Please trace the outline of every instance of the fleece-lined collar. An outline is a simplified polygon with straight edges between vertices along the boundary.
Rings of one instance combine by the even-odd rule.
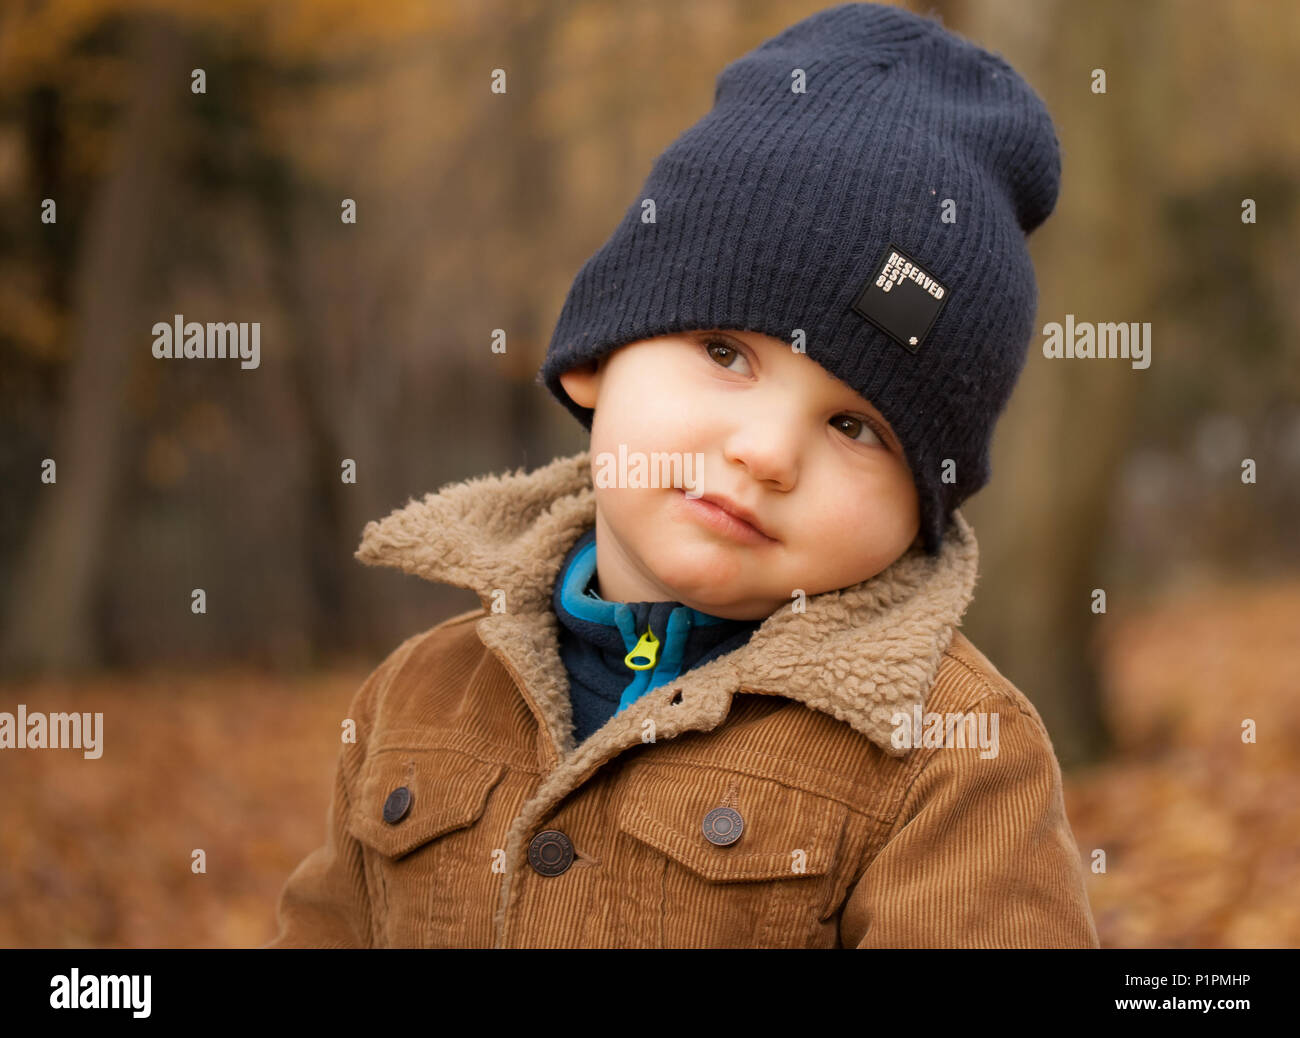
[[[786,697],[845,722],[892,756],[903,755],[891,742],[894,713],[921,707],[974,590],[979,551],[973,530],[956,509],[938,557],[929,557],[916,545],[876,577],[847,588],[809,597],[803,612],[786,605],[767,618],[744,646],[683,676],[673,684],[683,690],[682,709],[663,711],[662,695],[650,694],[611,720],[602,731],[575,750],[567,682],[556,645],[558,628],[550,598],[563,559],[577,540],[596,520],[588,450],[532,470],[478,477],[447,485],[366,526],[356,557],[367,564],[392,566],[427,579],[475,590],[487,612],[476,627],[483,643],[508,665],[548,725],[556,756],[572,766],[564,784],[570,786],[584,766],[595,766],[621,745],[638,743],[636,724],[653,715],[663,736],[715,727],[726,715],[732,695],[739,690]]]

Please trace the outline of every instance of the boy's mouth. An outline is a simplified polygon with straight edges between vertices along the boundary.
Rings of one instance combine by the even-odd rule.
[[[741,542],[757,545],[778,543],[776,539],[770,536],[759,523],[756,515],[722,495],[705,494],[697,498],[687,497],[684,491],[679,491],[687,514],[697,521],[721,533]]]

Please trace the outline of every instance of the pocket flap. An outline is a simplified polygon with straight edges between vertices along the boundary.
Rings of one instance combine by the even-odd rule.
[[[363,767],[357,797],[350,813],[348,827],[353,837],[387,857],[399,857],[428,841],[475,822],[483,815],[489,794],[504,773],[504,764],[483,761],[460,751],[445,748],[385,749],[372,754]],[[385,806],[398,790],[389,814],[401,816],[391,822],[385,820]]]
[[[664,854],[706,880],[718,882],[771,880],[824,875],[832,869],[848,810],[841,802],[774,781],[719,769],[658,765],[641,763],[625,773],[626,796],[618,821],[624,832]],[[731,792],[730,804],[743,818],[742,836],[730,845],[713,844],[703,833],[704,817]]]

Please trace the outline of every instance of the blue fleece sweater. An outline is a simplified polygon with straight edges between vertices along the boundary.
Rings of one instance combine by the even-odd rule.
[[[706,614],[677,602],[614,603],[601,599],[590,587],[596,576],[596,539],[594,525],[570,548],[560,569],[551,600],[559,623],[559,653],[568,674],[575,726],[575,740],[578,745],[645,692],[671,681],[687,671],[743,646],[763,621],[737,621]]]

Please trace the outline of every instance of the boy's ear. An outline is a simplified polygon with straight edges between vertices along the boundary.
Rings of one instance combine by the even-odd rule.
[[[580,406],[594,410],[598,396],[599,384],[603,366],[601,359],[593,360],[572,368],[559,376],[561,384],[572,400]]]

